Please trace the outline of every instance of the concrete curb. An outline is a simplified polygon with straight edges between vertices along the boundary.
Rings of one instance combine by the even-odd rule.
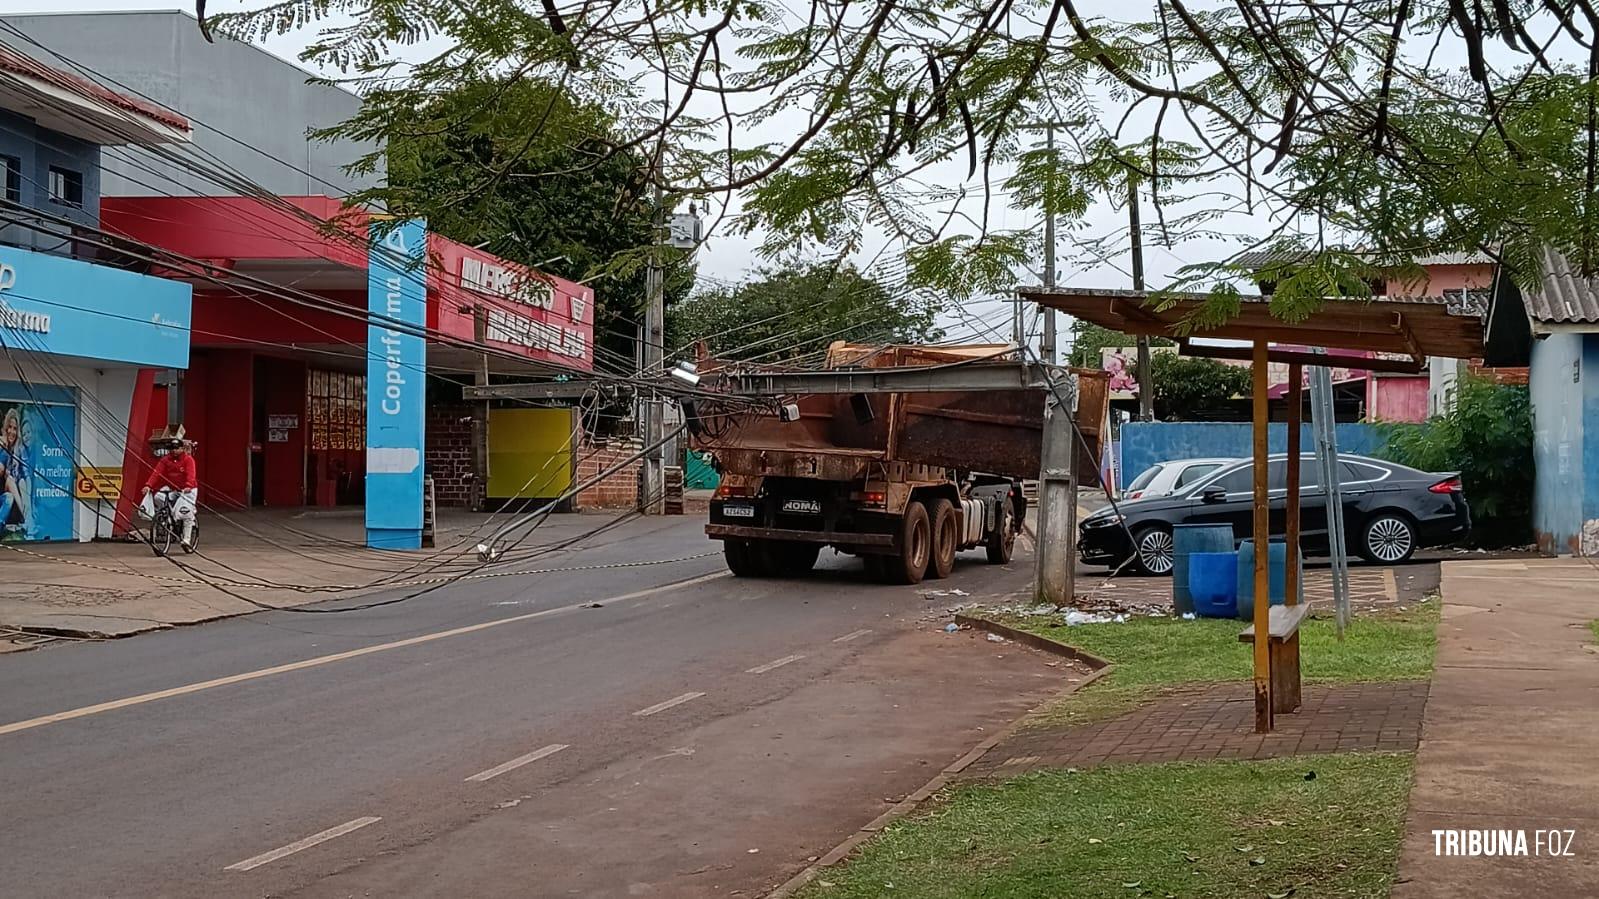
[[[1029,711],[994,735],[985,739],[930,780],[793,876],[765,895],[765,899],[787,899],[820,875],[823,870],[845,859],[862,844],[895,820],[908,814],[947,785],[951,779],[975,763],[1001,742],[1017,731],[1030,715]],[[1080,682],[1068,686],[1054,696],[1057,700],[1077,691],[1112,671],[1114,667],[1110,662],[1081,652],[1073,647],[978,618],[956,614],[956,622],[1005,636],[1041,651],[1081,661],[1094,670]]]
[[[956,613],[953,620],[960,625],[996,634],[1039,650],[1079,661],[1098,672],[1110,666],[1110,662],[1066,644],[984,618]]]

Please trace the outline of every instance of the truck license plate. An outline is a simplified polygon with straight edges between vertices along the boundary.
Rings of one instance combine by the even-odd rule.
[[[821,505],[819,501],[812,499],[790,499],[783,502],[782,511],[786,513],[821,514]]]
[[[722,511],[725,516],[731,518],[754,518],[755,514],[755,510],[753,506],[747,505],[724,505]]]

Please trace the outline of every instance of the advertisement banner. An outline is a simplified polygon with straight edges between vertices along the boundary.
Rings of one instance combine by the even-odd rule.
[[[398,223],[371,244],[369,264],[369,306],[367,390],[366,494],[365,519],[368,547],[387,549],[417,549],[421,547],[423,508],[423,453],[425,410],[425,341],[419,332],[426,324],[425,258],[426,230],[421,220]]]
[[[69,541],[73,539],[76,432],[76,418],[74,406],[0,400],[0,542]]]

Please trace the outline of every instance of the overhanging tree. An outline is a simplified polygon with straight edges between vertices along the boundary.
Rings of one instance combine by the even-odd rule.
[[[431,97],[473,81],[539,79],[614,114],[617,138],[589,168],[618,153],[662,154],[652,179],[670,194],[741,200],[733,226],[760,234],[774,255],[797,248],[850,251],[875,230],[893,236],[916,282],[962,293],[1009,287],[1016,266],[1037,249],[1032,230],[997,228],[989,214],[997,191],[1008,190],[1071,220],[1096,200],[1124,195],[1128,165],[1155,201],[1155,228],[1169,233],[1219,225],[1217,215],[1253,211],[1270,223],[1265,236],[1252,224],[1253,243],[1285,251],[1271,310],[1289,320],[1309,314],[1328,293],[1363,294],[1373,266],[1391,269],[1438,250],[1474,248],[1495,254],[1520,281],[1535,279],[1548,245],[1589,273],[1599,267],[1598,11],[1593,0],[1375,0],[1359,3],[1155,0],[1114,20],[1088,17],[1073,0],[681,0],[593,3],[588,0],[264,0],[258,10],[217,19],[217,27],[245,38],[320,27],[304,59],[343,72],[368,98],[362,113],[333,131],[348,138],[387,140],[456,127],[456,115],[429,105]],[[1236,267],[1223,260],[1185,269],[1178,282],[1212,291],[1194,325],[1216,322],[1237,312]],[[1053,155],[1025,148],[1019,129],[1039,118],[1078,121]],[[499,188],[521,160],[514,157],[471,172],[455,193],[462,200]],[[530,104],[518,119],[529,147],[562,128],[543,105]]]
[[[669,346],[686,346],[702,340],[711,355],[724,359],[776,363],[792,363],[820,359],[831,341],[918,343],[936,340],[943,334],[936,324],[938,305],[926,292],[895,289],[847,265],[812,263],[762,271],[753,280],[739,285],[705,288],[668,312]]]

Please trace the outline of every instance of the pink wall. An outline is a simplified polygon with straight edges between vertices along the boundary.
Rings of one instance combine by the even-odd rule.
[[[1429,375],[1390,375],[1373,373],[1367,379],[1367,421],[1422,422],[1427,418],[1429,405]]]
[[[1444,290],[1467,289],[1489,289],[1492,285],[1495,266],[1489,263],[1472,264],[1427,265],[1425,277],[1414,283],[1392,282],[1387,292],[1392,295],[1427,296],[1442,296]]]

